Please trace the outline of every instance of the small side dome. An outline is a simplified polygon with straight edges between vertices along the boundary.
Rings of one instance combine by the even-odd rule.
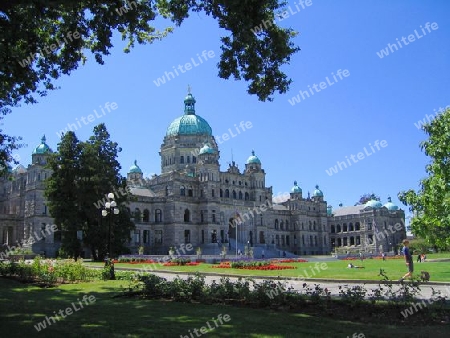
[[[291,190],[292,193],[302,193],[302,189],[297,185],[297,181],[294,181],[294,185]]]
[[[363,206],[367,207],[371,207],[375,209],[378,209],[382,207],[383,206],[381,202],[376,200],[372,200],[374,199],[367,201],[366,204]]]
[[[400,208],[398,206],[393,203],[392,202],[391,197],[388,197],[388,202],[382,206],[386,207],[389,211],[396,211]]]
[[[255,151],[253,149],[252,151],[252,155],[248,158],[246,163],[249,164],[261,164],[261,162],[259,158],[255,155]]]
[[[313,197],[323,197],[323,192],[320,190],[318,184],[317,186],[316,184],[315,189],[313,193]]]
[[[328,205],[327,208],[327,216],[332,216],[333,212],[332,210],[332,206],[330,205]]]
[[[213,154],[215,153],[215,149],[211,148],[209,144],[207,143],[205,143],[203,147],[200,149],[199,154],[199,155],[207,153],[205,154]]]
[[[140,168],[137,164],[137,160],[135,160],[134,163],[135,164],[131,166],[129,170],[129,173],[138,173],[142,174],[142,170]]]
[[[41,144],[40,144],[33,150],[32,154],[43,154],[52,153],[52,151],[50,147],[46,144],[46,139],[45,134],[41,139]]]

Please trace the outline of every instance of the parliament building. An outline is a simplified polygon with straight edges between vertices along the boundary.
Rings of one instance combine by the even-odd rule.
[[[234,161],[222,172],[219,163],[220,151],[209,124],[205,119],[196,114],[194,97],[190,92],[184,100],[184,114],[172,121],[166,131],[160,150],[161,173],[146,179],[136,160],[127,173],[128,190],[136,197],[127,207],[131,210],[136,228],[130,235],[129,247],[133,253],[137,253],[139,247],[143,247],[146,254],[166,254],[169,248],[189,243],[195,247],[201,247],[204,253],[218,254],[221,246],[225,246],[233,253],[236,249],[253,248],[256,258],[264,251],[267,257],[274,256],[283,251],[295,255],[325,255],[335,252],[357,253],[361,252],[376,253],[393,251],[406,236],[404,211],[400,209],[389,200],[386,204],[372,200],[363,205],[344,207],[334,210],[325,201],[323,192],[316,186],[311,195],[304,196],[301,187],[295,182],[288,197],[283,200],[274,199],[272,187],[266,186],[265,173],[261,160],[253,150],[241,170]],[[21,164],[12,170],[10,179],[0,177],[0,250],[7,251],[8,247],[21,246],[33,234],[41,233],[54,223],[48,212],[44,195],[45,181],[52,172],[45,167],[47,156],[53,152],[43,136],[40,143],[33,151],[31,164],[26,168]],[[60,245],[61,231],[44,236],[28,246],[36,253],[43,253],[54,258]]]

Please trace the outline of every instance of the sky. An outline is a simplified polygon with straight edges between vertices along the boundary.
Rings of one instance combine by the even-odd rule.
[[[247,82],[219,79],[217,66],[220,53],[220,37],[229,33],[219,28],[217,22],[203,14],[194,13],[168,37],[151,45],[139,45],[128,54],[123,53],[124,44],[116,33],[113,47],[103,66],[97,64],[90,54],[87,64],[57,81],[61,89],[51,92],[34,105],[23,105],[4,118],[3,130],[9,135],[20,135],[28,146],[14,153],[26,167],[31,161],[31,153],[45,133],[49,147],[56,151],[60,131],[80,121],[75,132],[79,140],[87,140],[96,124],[105,123],[111,137],[122,149],[119,159],[124,177],[135,159],[146,176],[161,173],[159,151],[167,128],[173,120],[182,115],[188,84],[196,100],[196,113],[208,121],[216,137],[228,133],[230,139],[219,143],[221,170],[225,171],[232,158],[242,170],[253,149],[260,159],[266,174],[266,186],[272,186],[274,195],[288,193],[297,179],[305,197],[318,183],[327,202],[336,209],[341,202],[345,206],[355,204],[364,193],[376,193],[384,204],[390,195],[393,202],[408,212],[397,198],[399,190],[418,189],[420,180],[426,176],[425,166],[430,160],[420,151],[419,143],[427,138],[417,122],[435,117],[440,109],[450,105],[449,88],[450,52],[449,1],[311,0],[308,6],[297,1],[288,1],[286,17],[277,23],[283,27],[290,27],[299,32],[294,41],[301,49],[283,69],[293,81],[288,94],[274,94],[274,102],[261,102],[246,92]],[[162,83],[157,80],[178,66],[190,62],[192,68]],[[234,130],[242,121],[252,126],[238,133]]]

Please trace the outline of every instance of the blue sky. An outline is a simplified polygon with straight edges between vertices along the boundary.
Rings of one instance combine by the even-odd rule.
[[[133,49],[130,54],[123,54],[124,43],[117,38],[111,55],[105,58],[105,65],[100,66],[90,57],[86,65],[58,81],[61,88],[40,99],[38,104],[13,109],[13,113],[5,118],[3,127],[8,135],[22,135],[28,147],[16,152],[25,166],[31,162],[31,152],[45,133],[49,145],[55,150],[59,140],[57,132],[96,111],[101,116],[99,106],[114,102],[118,107],[75,131],[79,139],[87,140],[96,124],[105,122],[113,140],[123,148],[119,158],[124,176],[135,159],[147,176],[161,171],[158,151],[170,122],[183,114],[183,102],[189,83],[197,101],[196,112],[208,121],[215,135],[221,135],[242,121],[250,121],[253,127],[220,145],[221,169],[225,171],[232,157],[242,169],[253,148],[267,173],[266,184],[273,187],[274,194],[288,192],[296,179],[306,195],[318,183],[330,205],[337,209],[338,204],[353,205],[362,194],[374,192],[385,202],[389,195],[398,205],[397,192],[411,188],[417,189],[419,181],[425,174],[424,168],[428,160],[418,146],[427,136],[414,125],[428,115],[433,117],[439,108],[450,105],[448,72],[450,64],[449,25],[450,1],[338,1],[312,0],[312,5],[302,8],[297,1],[288,1],[292,12],[279,24],[301,32],[294,40],[301,49],[284,69],[294,81],[288,94],[274,96],[274,102],[261,102],[246,93],[246,82],[218,79],[216,66],[220,55],[220,36],[227,33],[219,29],[217,23],[204,15],[195,13],[163,41]],[[203,63],[158,86],[153,82],[180,64],[192,63],[204,51],[213,51],[214,56],[205,58]],[[348,75],[321,90],[293,105],[288,102],[300,92],[333,78],[339,70],[347,70]],[[381,58],[377,55],[391,43],[403,46]],[[325,170],[347,160],[347,169],[343,166],[330,176]],[[377,140],[386,146],[371,149]],[[434,29],[424,27],[435,22]],[[349,160],[352,153],[357,162]],[[407,45],[400,41],[405,36]]]

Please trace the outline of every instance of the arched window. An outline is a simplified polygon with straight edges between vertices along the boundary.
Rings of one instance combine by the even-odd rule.
[[[361,223],[357,222],[355,224],[355,231],[360,231],[360,224]]]
[[[190,222],[190,211],[187,209],[185,209],[184,214],[184,222]]]
[[[240,190],[238,196],[240,201],[241,200],[243,199],[243,195],[241,191]]]
[[[336,233],[340,233],[341,231],[341,226],[338,224],[337,223],[336,229]]]
[[[285,223],[286,223],[286,230],[289,230],[289,222],[287,219]]]
[[[228,198],[230,197],[229,190],[230,189],[226,189],[225,192],[225,197]]]
[[[232,195],[233,199],[236,199],[237,195],[236,196],[236,191],[233,190]]]
[[[182,184],[182,186],[180,186],[180,196],[185,196],[186,192],[185,193],[185,188]]]
[[[138,222],[142,221],[141,220],[141,213],[139,208],[135,208],[134,215],[135,220]]]
[[[189,186],[188,189],[188,195],[189,197],[193,197],[193,190],[192,186]]]
[[[309,221],[309,230],[312,230],[312,223],[313,222]]]
[[[352,235],[350,238],[350,245],[355,245],[355,239]]]
[[[245,200],[248,201],[249,199],[249,195],[247,191],[245,194]]]
[[[316,221],[314,221],[313,224],[313,230],[316,230]]]
[[[348,231],[347,224],[345,223],[343,223],[342,227],[343,225],[343,232],[347,232]]]
[[[143,222],[149,222],[150,218],[150,213],[148,209],[145,209],[143,212]]]
[[[276,230],[278,229],[278,223],[279,225],[278,220],[279,219],[275,219],[274,225]]]
[[[160,209],[156,209],[155,212],[155,222],[158,223],[162,222],[162,211]]]
[[[224,190],[220,189],[220,196],[222,199],[223,195],[223,191]]]
[[[282,219],[280,222],[280,229],[283,230],[284,230],[284,223]]]
[[[335,233],[335,227],[332,223],[331,228],[331,233]]]

